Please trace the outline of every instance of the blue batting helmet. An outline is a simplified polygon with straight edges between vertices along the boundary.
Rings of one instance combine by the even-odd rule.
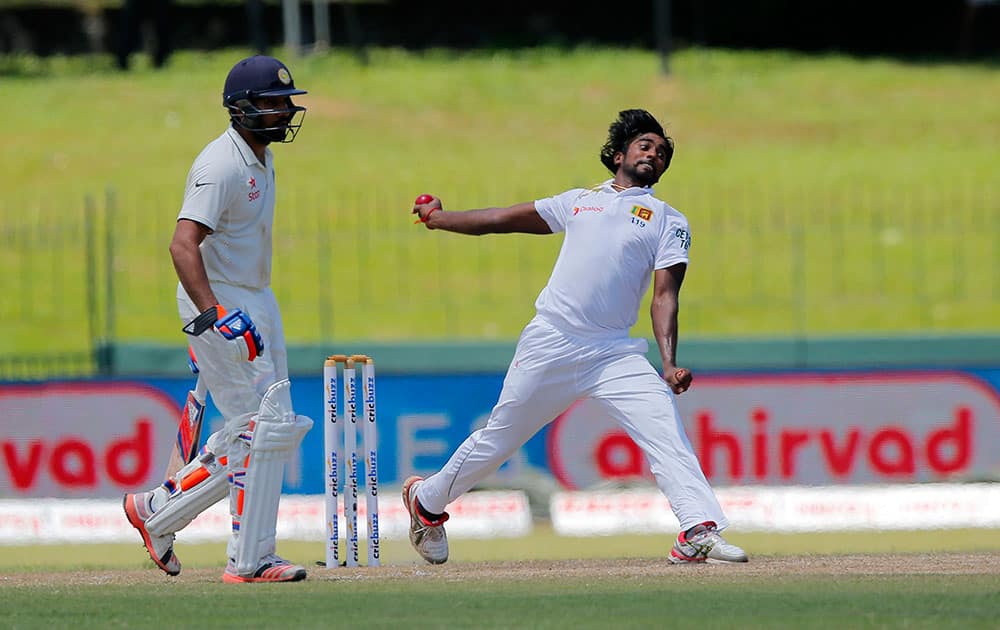
[[[269,56],[257,55],[239,61],[231,70],[226,79],[223,92],[223,104],[229,111],[230,117],[234,124],[252,131],[267,141],[292,142],[301,124],[301,117],[297,124],[292,124],[292,118],[299,112],[305,112],[305,107],[291,105],[290,98],[286,107],[281,109],[259,109],[254,100],[265,97],[302,95],[308,93],[296,87],[288,67],[277,59]],[[267,114],[283,114],[288,117],[278,126],[264,127],[260,117]]]

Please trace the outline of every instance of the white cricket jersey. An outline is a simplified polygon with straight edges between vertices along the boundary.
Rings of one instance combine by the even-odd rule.
[[[610,180],[592,189],[573,189],[556,196],[535,201],[536,210],[554,232],[565,231],[564,241],[550,278],[535,304],[538,314],[568,334],[589,337],[626,336],[637,320],[639,306],[648,287],[654,270],[688,262],[688,253],[691,242],[687,218],[668,204],[654,197],[652,189],[635,187],[619,192],[613,189]]]
[[[199,246],[209,281],[262,290],[270,285],[272,250],[272,228],[275,201],[273,155],[270,149],[265,149],[266,165],[262,164],[242,137],[231,127],[205,147],[195,160],[188,174],[183,204],[177,219],[189,219],[203,224],[213,231]]]

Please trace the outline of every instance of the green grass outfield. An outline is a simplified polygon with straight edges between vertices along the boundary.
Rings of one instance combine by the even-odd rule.
[[[662,558],[669,540],[663,536],[620,536],[601,538],[563,538],[542,527],[526,539],[478,541],[454,540],[450,564],[437,567],[422,564],[405,541],[383,541],[384,566],[379,569],[313,569],[307,582],[293,585],[224,585],[219,581],[223,544],[177,545],[186,569],[178,579],[159,575],[138,545],[3,547],[0,556],[0,595],[4,603],[3,627],[257,627],[278,624],[300,627],[316,627],[545,628],[615,627],[752,628],[992,628],[1000,610],[1000,541],[997,530],[968,530],[782,535],[733,533],[729,539],[751,551],[751,564],[735,566],[671,567]],[[281,542],[279,552],[305,565],[322,556],[322,544]]]
[[[417,193],[438,193],[450,209],[509,204],[596,183],[608,176],[596,157],[609,124],[621,108],[643,107],[657,113],[678,145],[674,162],[656,191],[690,218],[694,240],[681,320],[683,335],[806,335],[939,331],[992,332],[1000,318],[1000,198],[996,185],[996,148],[1000,143],[1000,74],[994,66],[700,49],[678,51],[665,77],[653,52],[637,50],[580,48],[473,52],[372,50],[368,67],[343,50],[289,61],[309,112],[294,145],[276,147],[279,186],[273,279],[291,344],[333,340],[514,339],[532,313],[532,304],[551,268],[562,237],[500,236],[480,239],[428,232],[413,224],[408,211]],[[5,107],[18,113],[18,128],[8,133],[0,164],[7,185],[0,203],[1,316],[9,353],[85,349],[90,335],[181,344],[173,294],[175,279],[166,251],[190,162],[227,124],[219,98],[226,71],[248,51],[179,52],[161,72],[140,63],[132,73],[116,72],[110,57],[0,58]],[[97,219],[98,274],[88,279],[83,198],[90,195],[101,208],[107,190],[113,191],[115,214]],[[113,305],[91,331],[86,295],[91,286]],[[104,258],[106,226],[113,227],[113,262]],[[644,308],[634,334],[651,335]],[[104,281],[106,266],[115,282],[110,296]]]

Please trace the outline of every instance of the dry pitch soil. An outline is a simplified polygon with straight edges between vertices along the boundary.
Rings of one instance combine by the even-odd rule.
[[[472,563],[456,562],[438,566],[418,564],[332,569],[309,567],[309,581],[386,581],[433,577],[439,580],[472,581],[563,579],[597,580],[611,578],[627,580],[670,579],[685,580],[696,579],[710,581],[717,577],[728,581],[735,578],[815,576],[982,575],[1000,578],[1000,552],[979,553],[893,554],[776,557],[758,556],[746,564],[672,565],[661,558],[604,560],[515,561]],[[70,572],[28,573],[0,575],[0,586],[115,584],[127,585],[178,582],[191,583],[220,582],[221,569],[186,569],[181,576],[170,578],[151,567],[146,570],[83,570]]]

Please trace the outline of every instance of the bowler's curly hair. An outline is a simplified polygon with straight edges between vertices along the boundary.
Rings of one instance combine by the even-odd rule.
[[[613,156],[618,152],[625,152],[629,144],[639,135],[651,132],[661,136],[666,140],[668,146],[665,171],[669,166],[674,150],[674,144],[673,139],[666,135],[660,123],[646,110],[638,109],[630,109],[619,112],[617,120],[610,125],[607,141],[602,148],[600,154],[601,161],[613,174],[617,172],[618,168],[614,163]]]

